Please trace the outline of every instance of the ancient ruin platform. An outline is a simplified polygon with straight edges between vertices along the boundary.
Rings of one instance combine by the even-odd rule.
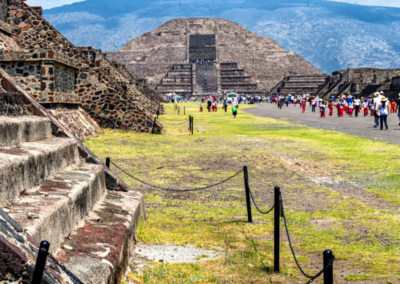
[[[2,179],[0,179],[0,206],[5,206],[8,202],[18,198],[21,193],[27,190],[39,185],[45,180],[52,175],[58,173],[68,166],[79,163],[79,155],[76,140],[67,138],[52,138],[35,142],[22,143],[20,146],[6,147],[0,148],[0,171],[2,174]]]
[[[63,244],[56,256],[62,262],[85,283],[96,284],[113,284],[118,283],[125,272],[129,258],[135,244],[136,227],[139,221],[140,216],[144,214],[144,205],[143,196],[137,192],[128,192],[126,193],[109,191],[103,200],[96,204],[93,210],[88,216],[84,218],[84,224],[75,231]]]
[[[4,116],[0,116],[0,147],[5,147],[16,146],[26,142],[32,142],[46,139],[50,139],[52,136],[51,129],[51,125],[50,121],[46,118],[35,116],[9,117]]]
[[[36,188],[25,192],[17,202],[9,206],[9,215],[17,222],[31,235],[38,241],[43,240],[49,241],[51,245],[50,250],[54,253],[61,244],[72,232],[78,224],[92,209],[94,205],[101,197],[105,191],[105,179],[103,167],[98,165],[90,164],[83,164],[68,169],[54,176]]]

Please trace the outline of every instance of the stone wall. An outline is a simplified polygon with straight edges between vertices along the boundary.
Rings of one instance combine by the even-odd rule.
[[[9,0],[0,0],[0,21],[5,22],[9,21],[8,20],[8,12],[9,4]]]
[[[357,69],[347,69],[347,76],[344,77],[344,80],[348,82],[358,83],[377,84],[387,83],[391,81],[391,77],[392,78],[396,76],[400,76],[400,69],[392,69],[388,70],[373,68],[361,68]]]
[[[127,74],[120,72],[106,60],[99,50],[91,48],[77,48],[44,19],[39,8],[29,6],[21,0],[11,0],[8,20],[12,25],[12,36],[0,36],[0,44],[6,48],[0,51],[0,60],[6,71],[29,91],[33,98],[43,104],[53,112],[56,111],[58,119],[64,121],[65,125],[72,129],[77,125],[87,127],[79,137],[83,137],[93,132],[88,124],[79,124],[80,112],[76,112],[80,105],[103,127],[130,129],[143,132],[152,130],[154,121],[152,114],[157,113],[159,102],[159,97],[149,89],[148,96],[139,91]],[[19,50],[10,46],[20,46]],[[161,126],[158,122],[156,128]],[[74,126],[74,120],[78,120]],[[78,133],[77,128],[73,132]]]
[[[55,90],[58,92],[73,93],[75,90],[75,69],[70,67],[55,63]]]

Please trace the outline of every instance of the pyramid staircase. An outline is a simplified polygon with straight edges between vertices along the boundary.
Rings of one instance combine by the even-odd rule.
[[[140,213],[141,194],[135,192],[108,191],[106,187],[105,170],[102,165],[88,163],[81,157],[77,140],[73,138],[56,137],[52,136],[52,124],[49,118],[31,115],[11,117],[1,115],[0,120],[0,197],[0,207],[23,228],[25,232],[39,242],[45,239],[51,243],[50,252],[84,283],[118,283],[122,277],[135,241],[136,226]]]

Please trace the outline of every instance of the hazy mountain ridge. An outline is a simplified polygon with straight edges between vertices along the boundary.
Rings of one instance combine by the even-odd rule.
[[[113,51],[118,50],[131,39],[153,30],[170,19],[185,17],[210,17],[223,18],[233,21],[258,34],[269,36],[286,49],[297,53],[322,71],[327,72],[350,67],[361,67],[366,66],[386,68],[400,67],[400,9],[379,7],[360,6],[342,3],[313,0],[306,1],[296,0],[282,0],[277,3],[272,0],[231,1],[213,0],[194,1],[148,0],[116,0],[112,2],[104,0],[88,0],[85,1],[45,11],[44,16],[76,45],[90,45],[105,51]]]

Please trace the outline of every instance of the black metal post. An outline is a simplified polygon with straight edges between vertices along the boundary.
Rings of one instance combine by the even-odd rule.
[[[324,273],[324,284],[333,284],[333,263]],[[332,261],[334,257],[332,251],[330,250],[325,250],[323,253],[323,266],[325,267]]]
[[[274,272],[280,272],[280,220],[281,214],[280,193],[280,189],[277,185],[275,188],[274,195],[274,206],[275,204],[274,213]]]
[[[106,159],[106,166],[109,170],[110,168],[110,159],[108,156]]]
[[[250,223],[252,223],[252,216],[250,194],[250,190],[248,176],[248,171],[247,166],[245,166],[243,167],[244,177],[245,186],[246,202],[247,209],[248,221]]]
[[[151,133],[152,135],[154,133],[154,129],[156,124],[157,118],[154,118],[153,125]]]
[[[47,241],[41,241],[40,245],[35,266],[34,272],[32,280],[32,284],[41,284],[42,282],[43,273],[45,268],[47,258],[49,251],[50,243]]]
[[[191,119],[192,119],[191,115],[189,115],[189,131],[191,131]]]

